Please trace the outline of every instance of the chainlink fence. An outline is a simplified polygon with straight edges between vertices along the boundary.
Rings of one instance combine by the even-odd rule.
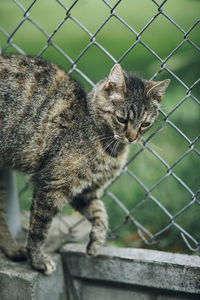
[[[85,11],[90,11],[87,18],[94,14],[91,0],[84,3],[79,0],[74,1],[45,1],[48,7],[54,2],[58,5],[63,14],[62,18],[57,21],[57,26],[52,29],[49,23],[45,27],[32,17],[32,11],[40,10],[40,1],[8,1],[5,12],[9,19],[9,7],[15,6],[20,14],[16,18],[15,25],[6,26],[0,21],[0,33],[3,40],[1,47],[2,53],[11,51],[27,54],[19,40],[15,38],[23,28],[31,24],[37,31],[38,36],[42,36],[41,48],[37,52],[37,56],[44,56],[50,49],[59,54],[66,63],[67,73],[77,74],[87,86],[94,87],[94,79],[87,73],[87,67],[82,68],[80,62],[86,55],[86,60],[93,60],[95,69],[95,59],[98,60],[90,50],[96,48],[110,65],[117,63],[123,64],[128,56],[132,56],[133,60],[138,47],[144,52],[144,61],[146,56],[150,55],[155,63],[154,71],[150,72],[147,79],[158,80],[160,75],[164,78],[171,78],[173,84],[180,92],[180,96],[175,92],[176,99],[170,102],[169,109],[165,109],[165,102],[160,112],[160,116],[158,121],[150,132],[144,136],[141,145],[136,145],[131,148],[129,159],[121,174],[105,192],[105,201],[110,219],[110,227],[107,238],[115,241],[123,246],[139,246],[163,244],[163,250],[189,251],[198,251],[200,247],[200,227],[199,223],[200,207],[199,167],[200,145],[200,108],[197,93],[200,80],[195,74],[189,83],[173,68],[174,58],[178,54],[181,59],[181,50],[185,47],[195,52],[197,58],[200,50],[197,42],[193,37],[193,33],[200,28],[200,20],[194,17],[192,23],[186,30],[184,26],[179,24],[170,14],[165,12],[165,6],[174,6],[174,1],[170,0],[160,1],[148,0],[144,2],[152,5],[152,11],[151,16],[139,30],[136,23],[127,21],[121,10],[122,4],[127,11],[136,5],[141,12],[144,5],[139,1],[132,1],[122,0],[116,1],[96,0],[104,7],[106,14],[97,23],[96,30],[91,31],[90,27],[76,16],[76,8],[81,6],[83,18]],[[157,19],[167,22],[165,30],[171,30],[171,35],[178,32],[180,37],[174,46],[167,50],[164,58],[159,53],[159,44],[157,47],[151,46],[151,42],[146,42],[146,33],[152,31],[152,40],[160,29]],[[68,26],[69,22],[77,27],[86,37],[81,48],[77,48],[74,56],[68,53],[67,49],[60,46],[56,39],[57,34]],[[102,42],[101,33],[110,31],[110,44],[113,44],[113,37],[119,35],[110,24],[114,21],[117,22],[118,26],[127,32],[128,46],[125,50],[124,45],[120,41],[116,47],[122,48],[123,52],[117,57],[110,47]],[[19,196],[28,198],[27,193],[30,183],[27,178],[20,186]],[[183,117],[189,113],[194,120],[196,128],[191,128],[189,122]],[[77,220],[73,225],[69,225],[72,231],[81,220]],[[68,31],[66,39],[70,49],[70,34]],[[164,243],[171,235],[172,241],[168,243]],[[29,51],[30,55],[32,45],[30,40]],[[159,150],[160,140],[163,144]],[[200,61],[196,60],[196,67]],[[169,97],[174,97],[172,92]],[[180,247],[182,241],[184,246]],[[54,15],[52,10],[52,19]],[[165,97],[167,98],[168,90]]]

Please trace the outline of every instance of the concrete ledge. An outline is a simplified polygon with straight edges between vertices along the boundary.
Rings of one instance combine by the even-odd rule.
[[[0,263],[0,299],[5,300],[66,300],[66,294],[65,287],[64,278],[61,260],[60,255],[54,255],[54,258],[57,264],[57,270],[50,276],[46,276],[36,271],[32,270],[28,264],[23,262],[17,262],[19,263],[12,262],[1,256]]]
[[[89,258],[85,253],[85,246],[78,244],[67,244],[61,249],[62,263],[60,255],[55,255],[54,259],[57,261],[57,268],[56,272],[49,276],[45,276],[40,273],[33,271],[27,263],[14,263],[0,256],[0,299],[5,300],[64,300],[68,299],[73,300],[127,300],[131,299],[138,300],[175,300],[200,299],[200,257],[176,254],[149,250],[137,249],[128,249],[105,247],[96,258]],[[65,286],[69,295],[66,296]]]
[[[115,287],[121,284],[129,285],[140,287],[160,290],[160,292],[156,292],[157,296],[150,299],[189,299],[197,299],[195,295],[200,295],[200,257],[196,256],[182,255],[150,250],[138,249],[127,249],[107,247],[102,249],[99,256],[92,258],[87,257],[85,253],[85,246],[76,244],[68,244],[63,247],[61,251],[64,266],[64,270],[68,272],[68,278],[70,277],[73,282],[73,286],[76,296],[70,299],[87,299],[79,295],[84,291],[83,285],[88,287],[90,282],[92,286],[97,285],[103,281],[105,287],[112,283]],[[164,293],[172,293],[178,296],[162,298]],[[181,298],[176,294],[181,292]],[[140,296],[133,299],[140,299]],[[88,299],[93,299],[91,298],[88,295]],[[96,300],[101,298],[95,297]],[[109,299],[116,299],[111,297]],[[128,299],[128,297],[122,299]]]

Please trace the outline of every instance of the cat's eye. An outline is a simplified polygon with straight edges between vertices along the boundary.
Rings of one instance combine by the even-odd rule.
[[[141,127],[144,128],[148,127],[152,124],[149,122],[145,122],[141,124]]]
[[[127,120],[121,117],[117,116],[116,117],[116,118],[119,123],[126,124],[127,122]]]

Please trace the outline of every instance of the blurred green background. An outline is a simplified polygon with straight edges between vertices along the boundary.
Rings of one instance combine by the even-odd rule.
[[[161,9],[183,29],[181,30],[161,14],[150,25],[142,34],[139,39],[149,47],[163,60],[184,40],[185,34],[199,18],[200,4],[199,0],[168,0]],[[161,68],[161,62],[139,42],[121,61],[122,56],[133,44],[136,40],[135,34],[117,19],[113,15],[95,36],[96,42],[109,52],[117,61],[119,60],[124,69],[134,71],[144,78],[149,79]],[[72,18],[76,19],[93,35],[110,15],[110,8],[101,0],[79,0],[71,9],[71,18],[67,19],[55,34],[51,41],[61,49],[74,61],[86,47],[90,44],[91,38]],[[133,217],[154,235],[170,223],[170,219],[157,204],[150,199],[146,199],[145,191],[129,174],[125,173],[109,189],[121,200],[128,210],[133,210]],[[175,74],[187,87],[191,87],[199,77],[200,69],[200,52],[187,41],[166,61],[165,67]],[[189,148],[190,143],[167,122],[147,144],[162,157],[170,167]],[[158,13],[158,7],[150,0],[122,0],[116,8],[114,12],[138,33],[142,30],[147,23]],[[177,181],[170,175],[151,193],[173,216],[192,200],[191,194]],[[200,105],[191,97],[187,97],[185,101],[167,118],[192,141],[200,134]],[[96,44],[92,44],[80,58],[75,65],[95,83],[107,75],[114,62]],[[66,16],[66,12],[60,4],[54,0],[45,0],[34,3],[29,12],[29,17],[36,22],[49,36]],[[142,153],[135,158],[129,167],[149,189],[166,174],[167,168],[146,148]],[[26,16],[21,8],[11,0],[0,0],[0,43],[2,51],[6,46],[6,52],[18,52],[12,46],[7,44],[6,32],[9,36]],[[47,37],[27,19],[13,35],[12,42],[29,55],[38,55],[47,43]],[[200,161],[199,156],[195,151],[191,151],[173,168],[173,172],[195,193],[200,189]],[[155,81],[170,77],[171,83],[163,100],[162,109],[167,115],[187,94],[187,90],[178,80],[167,71],[163,70],[156,76]],[[175,218],[175,222],[190,234],[198,241],[200,241],[200,226],[199,221],[200,209],[198,196],[197,201]],[[129,222],[118,229],[112,243],[124,247],[147,247],[138,236],[136,227]],[[178,229],[172,227],[159,237],[160,243],[151,248],[169,251],[188,252],[188,248],[182,240]],[[124,221],[125,214],[110,197],[105,196],[105,203],[108,211],[111,230]],[[55,62],[67,71],[71,69],[71,63],[51,45],[43,52],[42,57]],[[190,41],[200,47],[200,22],[187,34]],[[20,196],[20,204],[22,209],[28,209],[30,202],[31,192],[29,188]],[[87,92],[92,86],[77,72],[73,71],[71,75],[84,85]],[[158,121],[152,129],[145,135],[145,139],[165,121],[161,113]],[[191,91],[192,95],[198,99],[200,88],[200,84],[196,84]],[[31,5],[32,1],[28,0],[17,1],[26,9]],[[136,145],[131,147],[130,158],[143,146]],[[19,174],[18,179],[19,188],[22,189],[24,185],[23,177]],[[62,3],[68,8],[75,2],[71,0],[63,0]],[[200,140],[196,140],[194,146],[200,152]],[[111,6],[115,5],[118,1],[108,0]],[[65,208],[64,212],[71,213],[70,208]],[[144,199],[143,205],[136,207]],[[160,4],[164,1],[156,1]]]

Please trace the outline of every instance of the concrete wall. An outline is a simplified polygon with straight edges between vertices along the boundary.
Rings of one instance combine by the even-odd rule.
[[[32,270],[27,263],[14,263],[0,256],[0,300],[128,300],[132,299],[137,300],[175,300],[200,299],[200,257],[167,253],[163,252],[139,249],[123,249],[108,247],[103,248],[99,256],[95,258],[90,258],[85,255],[85,246],[78,244],[66,244],[61,250],[61,255],[55,255],[55,259],[57,263],[57,271],[48,277]]]
[[[12,262],[5,258],[4,256],[0,255],[0,300],[66,300],[66,289],[64,280],[64,276],[62,267],[61,258],[59,255],[54,255],[54,258],[57,264],[57,268],[55,272],[50,276],[46,276],[36,271],[32,270],[28,264],[24,262]]]
[[[66,279],[68,284],[69,299],[78,300],[127,300],[131,299],[140,300],[152,299],[163,300],[200,299],[200,257],[168,253],[164,252],[139,249],[130,249],[104,248],[98,257],[91,259],[85,255],[85,247],[81,245],[69,244],[62,248],[62,256]]]

